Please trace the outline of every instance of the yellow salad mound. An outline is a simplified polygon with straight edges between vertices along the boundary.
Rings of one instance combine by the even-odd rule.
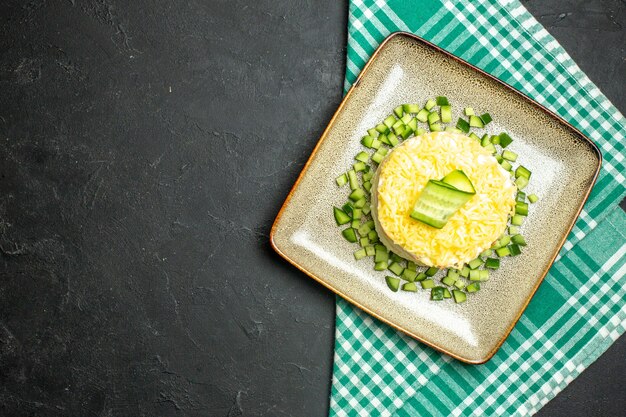
[[[499,165],[494,156],[475,140],[461,134],[446,132],[436,132],[422,135],[406,141],[389,153],[379,167],[373,179],[372,198],[372,211],[377,231],[382,242],[390,249],[402,256],[423,265],[441,267],[459,267],[477,257],[505,232],[509,215],[514,211],[516,189],[508,173]],[[437,229],[415,220],[409,216],[419,194],[430,179],[440,179],[455,169],[460,169],[469,177],[476,191],[476,195],[456,212],[442,229]]]

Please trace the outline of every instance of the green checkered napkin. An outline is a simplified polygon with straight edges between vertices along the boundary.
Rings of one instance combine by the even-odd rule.
[[[412,32],[440,46],[508,83],[558,114],[590,137],[601,148],[604,160],[598,181],[559,257],[524,314],[497,354],[485,365],[465,365],[401,334],[338,298],[337,307],[335,357],[331,397],[331,416],[526,416],[534,414],[608,348],[626,330],[626,216],[617,205],[626,192],[624,156],[625,119],[578,67],[561,47],[518,1],[350,0],[346,91],[381,41],[395,30]]]

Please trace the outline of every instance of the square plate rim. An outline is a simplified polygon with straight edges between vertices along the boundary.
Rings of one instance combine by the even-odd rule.
[[[524,312],[555,261],[557,256],[574,226],[596,183],[603,161],[602,153],[596,144],[579,130],[561,117],[527,95],[505,82],[417,35],[403,31],[395,31],[382,41],[369,59],[353,84],[340,103],[316,144],[308,159],[290,190],[275,219],[270,232],[270,244],[277,253],[295,267],[342,298],[379,320],[414,339],[454,358],[464,363],[476,365],[484,364],[492,358],[506,340]],[[288,205],[295,192],[322,144],[326,140],[331,129],[354,91],[358,86],[379,54],[391,40],[397,37],[405,37],[417,42],[459,63],[463,66],[505,87],[508,92],[517,95],[532,106],[542,111],[555,120],[569,128],[593,150],[597,158],[597,165],[592,179],[579,206],[550,261],[521,307],[517,315],[498,342],[484,358],[476,359],[467,358],[449,351],[445,348],[422,337],[417,335],[362,305],[347,294],[342,292],[326,281],[300,265],[281,250],[275,239],[276,230],[285,209]]]

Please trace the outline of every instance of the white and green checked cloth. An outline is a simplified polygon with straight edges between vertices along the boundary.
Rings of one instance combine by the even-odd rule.
[[[330,416],[528,416],[534,414],[608,348],[626,330],[626,216],[617,205],[625,193],[625,152],[626,120],[578,67],[552,36],[536,21],[518,1],[454,0],[350,0],[346,91],[381,41],[394,31],[413,32],[501,79],[555,112],[586,134],[601,148],[604,160],[598,181],[561,253],[532,302],[498,353],[485,365],[465,365],[401,334],[341,299],[337,298],[336,338]]]

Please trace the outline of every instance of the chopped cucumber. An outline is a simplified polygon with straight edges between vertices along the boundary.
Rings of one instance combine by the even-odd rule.
[[[370,230],[372,231],[368,232],[367,236],[370,241],[370,242],[374,243],[378,242],[379,238],[377,232],[374,230]]]
[[[509,226],[508,230],[510,235],[514,235],[519,234],[519,226]]]
[[[499,257],[503,257],[508,256],[511,254],[509,247],[503,247],[496,249],[496,253]]]
[[[500,146],[503,148],[505,148],[513,142],[513,140],[508,134],[503,132],[504,133],[500,133],[499,138],[500,136]]]
[[[369,154],[366,152],[365,151],[361,151],[355,156],[355,160],[367,163],[369,159]]]
[[[371,148],[374,140],[376,139],[368,134],[361,139],[361,144],[366,147]]]
[[[358,219],[353,219],[351,223],[351,227],[355,229],[358,229],[360,226],[360,220]]]
[[[452,296],[450,292],[447,288],[444,288],[444,298],[447,299],[451,298]]]
[[[456,303],[461,303],[465,302],[467,297],[465,293],[459,290],[454,290],[452,291],[453,297]]]
[[[512,169],[512,165],[509,161],[505,160],[504,160],[500,162],[500,163],[502,167],[503,168],[507,171],[511,171]]]
[[[352,220],[351,217],[342,210],[336,207],[333,208],[334,213],[334,217],[336,221],[337,225],[342,225],[348,223]]]
[[[365,249],[367,257],[368,256],[374,256],[375,254],[375,250],[374,246],[367,246]]]
[[[417,114],[420,110],[420,106],[417,104],[404,104],[403,107],[404,112],[407,113]]]
[[[417,120],[424,123],[425,122],[428,120],[429,111],[428,110],[424,108],[419,111],[416,116]]]
[[[519,234],[518,234],[511,237],[511,242],[520,246],[526,246],[527,244],[523,236]]]
[[[511,161],[516,161],[518,156],[517,154],[509,150],[504,150],[502,154],[503,159]]]
[[[525,167],[521,165],[516,169],[515,174],[515,176],[516,178],[523,177],[529,180],[531,176],[531,171],[529,170]]]
[[[436,112],[431,112],[428,116],[427,120],[429,125],[433,124],[439,121],[440,121],[440,117],[438,113]]]
[[[361,172],[366,170],[367,165],[363,162],[358,162],[353,165],[354,172]]]
[[[377,137],[379,133],[375,128],[372,128],[367,130],[369,136],[373,137],[371,138],[375,138]]]
[[[372,149],[379,149],[381,145],[381,144],[380,140],[376,139],[374,139],[371,146]]]
[[[515,214],[526,216],[528,215],[528,203],[518,202],[516,202],[515,209]]]
[[[526,198],[526,193],[522,192],[523,191],[518,191],[518,192],[516,196],[516,202],[525,202]]]
[[[429,99],[426,103],[424,107],[427,111],[429,111],[437,104],[435,100]]]
[[[472,127],[479,128],[483,128],[484,126],[484,124],[480,117],[473,115],[471,116],[469,116],[469,126]]]
[[[516,256],[520,254],[521,254],[521,248],[516,244],[512,244],[508,246],[511,256]]]
[[[389,127],[382,123],[380,124],[379,124],[375,127],[376,131],[377,131],[382,134],[385,134],[389,132]]]
[[[529,199],[530,203],[534,203],[533,204],[537,202],[539,198],[538,197],[536,194],[532,194],[528,196],[528,201]]]
[[[359,240],[359,244],[362,248],[363,247],[369,246],[370,243],[369,238],[365,237],[363,237]]]
[[[402,290],[404,291],[411,292],[415,292],[417,291],[417,287],[415,283],[416,282],[407,282],[402,285]]]
[[[355,190],[359,188],[359,184],[357,176],[355,170],[351,170],[347,172],[349,182],[351,190]]]
[[[391,134],[387,135],[387,139],[389,143],[390,146],[396,146],[399,142],[398,138],[397,137],[394,133],[389,133]]]
[[[357,242],[357,236],[355,230],[351,227],[342,231],[342,234],[345,239],[349,242],[353,243]]]
[[[388,261],[388,252],[386,248],[381,248],[377,245],[375,248],[375,257],[374,261],[378,263],[379,262]]]
[[[362,208],[366,205],[366,201],[365,196],[354,203],[354,207],[357,208]]]
[[[470,107],[466,107],[464,110],[464,113],[466,116],[470,116],[475,115],[474,109]]]
[[[348,202],[344,204],[341,209],[347,214],[351,217],[353,216],[353,206],[349,203],[351,202]]]
[[[460,290],[464,289],[466,285],[464,280],[460,279],[456,281],[454,285],[456,288]]]
[[[481,115],[480,118],[482,121],[484,125],[485,125],[489,124],[492,120],[492,118],[489,113],[485,113]]]
[[[440,301],[444,299],[444,287],[436,286],[431,289],[431,300],[436,301]]]
[[[456,127],[465,133],[469,133],[470,129],[470,126],[468,122],[461,118],[459,118],[457,122]]]
[[[367,254],[366,249],[360,249],[354,252],[354,256],[357,261],[367,256]]]
[[[424,273],[419,273],[416,278],[416,281],[420,281],[420,282],[426,279],[427,277],[428,276]]]
[[[491,136],[491,143],[495,145],[499,145],[500,143],[500,136],[495,135],[497,136]]]
[[[434,124],[429,125],[429,128],[431,132],[438,132],[443,131],[443,129],[442,125],[438,123],[434,123]]]
[[[436,104],[439,106],[445,106],[449,105],[449,103],[448,99],[444,96],[437,96],[436,99]]]
[[[456,279],[452,277],[446,276],[440,281],[444,284],[449,286],[453,286],[457,279]]]
[[[395,262],[392,262],[388,267],[388,269],[396,275],[399,276],[401,276],[404,270],[404,269],[399,263]]]
[[[511,224],[515,226],[520,226],[522,225],[524,220],[524,216],[517,215],[513,215],[511,220]]]
[[[414,271],[418,270],[417,269],[417,265],[412,261],[408,261],[407,264],[407,269]]]
[[[445,131],[449,132],[458,133],[464,133],[461,130],[451,126],[447,126],[445,129]]]
[[[343,186],[344,185],[348,182],[348,179],[346,174],[342,174],[336,178],[336,182],[339,187]]]
[[[498,269],[500,266],[500,260],[496,258],[488,258],[485,263],[485,267],[491,269]]]
[[[518,189],[522,190],[523,189],[528,185],[529,181],[527,178],[523,177],[518,177],[515,181],[516,186],[517,184]]]
[[[404,110],[404,106],[409,106],[407,105],[400,105],[395,108],[394,109],[394,113],[398,118],[402,117]]]
[[[468,263],[469,268],[472,270],[474,270],[480,266],[481,266],[483,262],[481,258],[476,258]],[[471,275],[471,271],[470,270],[470,273]]]
[[[413,271],[406,269],[405,269],[402,274],[402,278],[407,281],[411,282],[415,281],[418,275],[419,274],[415,271]]]
[[[480,283],[478,282],[473,282],[466,287],[466,291],[469,293],[474,293],[480,290]]]
[[[372,186],[371,183],[372,182],[366,181],[363,184],[363,186],[367,192],[370,192]]]
[[[384,271],[387,267],[387,262],[385,261],[380,261],[382,262],[375,263],[374,270],[379,271]]]
[[[366,194],[365,193],[362,188],[357,188],[349,195],[349,199],[353,201],[357,201],[365,197]]]
[[[438,268],[434,267],[429,267],[425,272],[425,273],[428,277],[432,277],[432,276],[436,275],[436,274],[439,270]]]
[[[362,209],[354,209],[352,215],[352,219],[361,219],[362,217]]]
[[[469,137],[475,140],[480,142],[481,140],[481,138],[473,132],[469,134]]]
[[[452,113],[451,106],[449,105],[444,105],[442,106],[441,107],[441,121],[444,123],[448,123],[452,121]]]
[[[460,275],[463,277],[467,278],[469,276],[470,268],[466,265],[465,265],[460,272]]]
[[[385,277],[387,285],[392,291],[397,292],[400,284],[400,280],[401,279],[390,276],[387,276]]]
[[[418,126],[418,121],[416,118],[412,118],[407,125],[414,133],[417,130]]]
[[[435,287],[435,282],[431,279],[423,279],[425,280],[421,281],[421,285],[423,289],[429,289]]]
[[[481,142],[481,146],[485,147],[492,143],[491,139],[493,139],[488,135],[486,134],[482,136]]]

